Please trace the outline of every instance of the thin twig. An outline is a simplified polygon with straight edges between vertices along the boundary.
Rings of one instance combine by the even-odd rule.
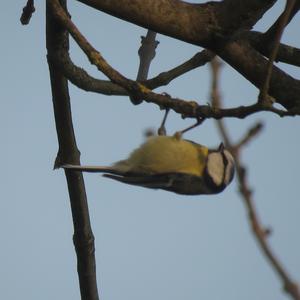
[[[254,201],[247,177],[247,171],[240,158],[240,153],[241,147],[260,130],[261,126],[258,125],[248,132],[240,142],[236,144],[232,143],[228,132],[222,119],[217,121],[217,126],[223,139],[227,142],[227,147],[232,150],[235,159],[239,189],[241,195],[249,216],[248,220],[255,238],[257,241],[263,253],[270,264],[281,280],[285,291],[295,300],[300,300],[300,292],[298,286],[292,279],[285,269],[282,264],[273,252],[267,238],[269,230],[264,228],[258,216],[258,214],[255,208]],[[220,64],[214,61],[212,63],[212,92],[214,104],[215,105],[221,106],[221,99],[218,90],[218,81]]]
[[[34,1],[35,0],[28,0],[26,5],[23,8],[22,14],[20,18],[20,21],[22,25],[26,25],[29,24],[31,18],[33,13],[35,12]]]
[[[283,20],[282,19],[286,18],[285,13],[285,9],[282,14],[281,14],[270,28],[263,34],[262,35],[262,40],[267,43],[269,43],[275,40],[279,29],[282,25]],[[295,2],[287,19],[285,26],[287,26],[290,22],[295,16],[298,12],[300,8],[300,4],[299,0],[295,1]]]
[[[268,103],[269,101],[268,94],[270,83],[272,73],[273,65],[274,62],[279,48],[281,38],[286,25],[288,23],[289,17],[291,13],[295,3],[295,0],[287,0],[285,9],[282,15],[282,17],[278,25],[277,31],[273,42],[273,49],[269,57],[268,65],[267,68],[266,77],[263,85],[261,88],[260,93],[258,99],[259,102],[264,103]]]
[[[148,80],[142,83],[146,85],[148,88],[152,89],[165,85],[169,84],[171,81],[186,73],[199,67],[204,65],[210,61],[215,57],[215,53],[209,50],[205,49],[197,53],[191,58],[183,63],[167,71],[161,73],[151,79]]]
[[[241,140],[235,144],[235,151],[239,151],[239,149],[243,147],[250,142],[253,138],[257,136],[257,135],[263,128],[263,123],[259,122],[255,124],[247,131],[247,132]]]

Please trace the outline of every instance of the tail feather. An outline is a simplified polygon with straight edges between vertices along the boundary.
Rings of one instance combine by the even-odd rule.
[[[66,164],[61,166],[61,168],[67,169],[69,170],[73,170],[85,172],[96,173],[106,173],[118,175],[124,175],[124,172],[123,172],[112,167],[104,166],[83,166],[79,165]]]

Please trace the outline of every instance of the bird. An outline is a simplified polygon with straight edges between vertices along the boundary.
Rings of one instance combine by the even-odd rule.
[[[207,147],[189,140],[182,139],[180,134],[171,136],[159,135],[150,137],[138,148],[133,151],[127,159],[121,160],[115,163],[111,166],[84,166],[67,164],[60,166],[65,169],[78,171],[104,173],[103,176],[126,184],[144,187],[152,189],[160,189],[183,195],[202,195],[217,194],[221,192],[232,182],[234,175],[235,163],[232,155],[224,146],[222,142],[217,149],[210,149]]]

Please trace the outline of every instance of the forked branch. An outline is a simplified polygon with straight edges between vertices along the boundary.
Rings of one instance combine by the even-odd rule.
[[[261,111],[269,111],[277,114],[280,116],[293,116],[299,114],[298,108],[292,109],[288,111],[280,110],[275,108],[271,105],[265,105],[265,103],[256,103],[252,105],[239,107],[228,109],[221,109],[216,107],[212,107],[208,105],[199,105],[194,101],[186,101],[181,99],[173,98],[167,95],[156,94],[144,85],[140,83],[127,78],[111,67],[103,57],[87,40],[80,32],[62,8],[57,0],[53,0],[48,4],[52,7],[53,13],[57,19],[72,36],[79,46],[87,56],[92,64],[94,65],[114,83],[120,86],[126,90],[128,94],[138,99],[143,99],[147,102],[156,104],[162,107],[172,109],[185,117],[196,118],[214,118],[219,119],[225,117],[229,117],[244,118],[254,113]]]
[[[268,230],[265,229],[259,217],[255,207],[252,190],[250,189],[247,174],[248,172],[240,157],[240,151],[242,150],[242,146],[257,134],[262,127],[259,125],[255,126],[245,134],[245,137],[241,139],[241,141],[235,144],[231,140],[229,133],[223,121],[218,119],[217,124],[220,134],[226,143],[228,148],[231,150],[234,155],[236,164],[237,178],[240,193],[248,214],[248,220],[254,236],[263,253],[278,276],[281,280],[285,291],[295,300],[300,300],[300,293],[298,285],[294,281],[288,273],[278,258],[274,253],[268,241]],[[211,93],[214,104],[221,107],[221,98],[218,91],[218,83],[220,64],[216,59],[211,63],[212,69],[212,80],[213,84]]]

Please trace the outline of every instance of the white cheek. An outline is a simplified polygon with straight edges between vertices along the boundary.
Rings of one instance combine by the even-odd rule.
[[[223,183],[224,167],[222,155],[220,155],[220,153],[215,152],[217,153],[211,153],[208,157],[207,166],[207,170],[208,174],[216,185],[219,186]]]

